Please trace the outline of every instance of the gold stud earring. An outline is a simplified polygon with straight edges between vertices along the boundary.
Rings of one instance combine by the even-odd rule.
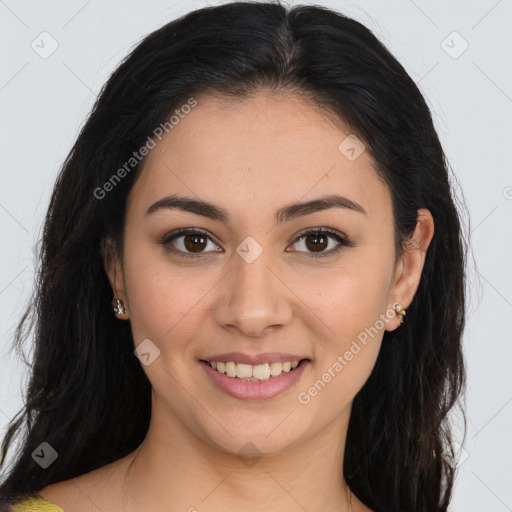
[[[126,315],[127,311],[121,299],[115,299],[116,304],[113,307],[113,309],[114,313],[120,316],[122,316]]]
[[[406,311],[400,303],[397,303],[395,306],[395,310],[399,316],[400,320],[400,324],[402,324],[404,319],[405,314],[406,316]]]

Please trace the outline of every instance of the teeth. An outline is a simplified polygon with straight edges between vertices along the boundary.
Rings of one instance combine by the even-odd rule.
[[[238,363],[236,366],[236,376],[242,379],[244,378],[248,378],[253,377],[253,368],[251,365]]]
[[[263,381],[268,380],[270,377],[270,365],[267,363],[263,363],[265,364],[256,365],[253,367],[251,367],[252,371],[252,376],[256,379]]]
[[[236,363],[232,361],[224,362],[219,362],[211,361],[209,363],[211,367],[221,373],[225,373],[230,377],[248,381],[266,381],[281,375],[281,373],[290,371],[298,366],[299,361],[288,362],[266,363],[255,365],[251,365],[240,363]]]
[[[225,363],[225,373],[230,377],[236,377],[237,375],[236,371],[237,367],[237,365],[235,362],[231,361]]]
[[[273,376],[277,376],[281,374],[282,372],[282,363],[271,363],[270,366],[270,374]]]

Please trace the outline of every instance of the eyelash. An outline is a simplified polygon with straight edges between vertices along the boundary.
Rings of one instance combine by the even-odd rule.
[[[296,243],[310,235],[327,235],[331,238],[334,238],[339,244],[337,247],[327,252],[317,253],[307,253],[309,258],[319,258],[331,256],[337,254],[345,247],[354,247],[356,244],[343,234],[335,230],[328,228],[310,228],[298,234],[292,245]],[[201,235],[217,245],[215,241],[211,239],[207,232],[200,229],[184,228],[172,232],[164,236],[160,243],[165,247],[167,251],[182,258],[188,259],[200,257],[207,253],[198,253],[194,254],[184,252],[180,250],[170,247],[170,243],[176,239],[186,235]]]

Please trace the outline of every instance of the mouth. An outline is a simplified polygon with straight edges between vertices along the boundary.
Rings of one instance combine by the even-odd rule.
[[[224,374],[232,378],[249,382],[265,382],[279,377],[284,373],[294,372],[298,367],[310,360],[305,358],[299,360],[279,362],[268,362],[254,365],[242,363],[238,363],[234,361],[215,361],[199,360],[220,374]]]
[[[243,400],[257,401],[268,400],[281,394],[297,385],[303,373],[307,371],[313,360],[296,356],[290,357],[286,355],[260,355],[252,358],[246,355],[227,354],[226,357],[220,356],[214,357],[210,360],[200,358],[198,362],[215,388],[232,397]],[[250,360],[258,364],[249,364]]]

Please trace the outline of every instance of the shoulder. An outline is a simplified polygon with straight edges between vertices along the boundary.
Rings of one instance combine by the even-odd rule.
[[[97,512],[98,509],[113,511],[121,510],[123,477],[131,457],[127,456],[90,472],[67,480],[48,485],[39,491],[39,495],[45,500],[58,506],[55,512]],[[52,508],[47,512],[54,512]],[[18,512],[25,512],[24,509]]]
[[[11,506],[11,512],[65,512],[62,508],[39,495],[37,496],[24,498],[16,504]]]
[[[39,495],[48,503],[52,503],[58,507],[55,512],[88,512],[92,509],[93,503],[89,496],[95,496],[95,502],[98,498],[101,502],[101,497],[97,489],[90,485],[90,475],[86,475],[48,485],[39,491]],[[20,511],[15,510],[12,512],[28,512],[33,509],[21,509]],[[54,512],[53,509],[48,509],[48,512]],[[40,508],[33,511],[39,512]],[[40,509],[46,511],[47,509]]]

